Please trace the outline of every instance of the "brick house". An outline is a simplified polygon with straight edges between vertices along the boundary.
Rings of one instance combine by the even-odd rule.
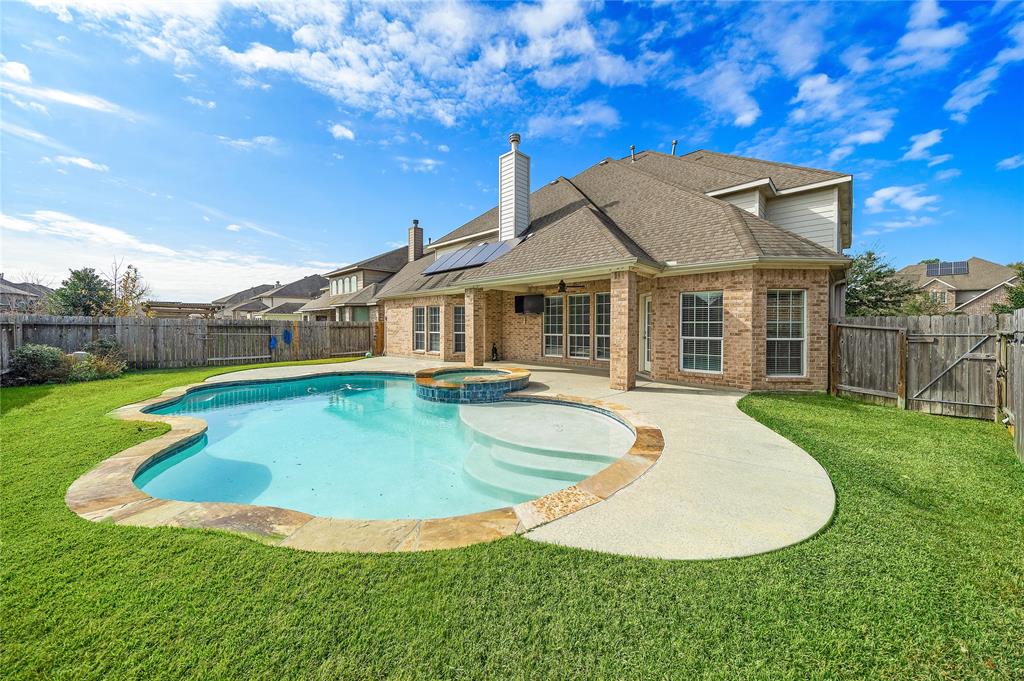
[[[407,264],[407,248],[403,246],[334,270],[325,274],[327,282],[318,297],[299,308],[299,312],[305,321],[377,321],[379,315],[376,296],[383,284]]]
[[[933,262],[910,265],[899,270],[898,274],[910,282],[918,290],[925,293],[947,313],[991,314],[993,304],[1006,304],[1008,300],[1007,288],[1016,283],[1018,275],[1015,269],[976,257],[963,261]]]
[[[416,222],[410,229],[405,265],[383,284],[375,297],[384,310],[386,355],[431,357],[477,365],[496,357],[504,361],[597,368],[608,371],[612,389],[632,389],[638,374],[660,380],[750,389],[820,390],[826,388],[829,314],[840,315],[848,262],[842,251],[851,244],[851,175],[698,150],[681,156],[645,151],[620,160],[605,159],[572,178],[561,177],[530,193],[528,156],[518,150],[519,135],[511,135],[511,150],[499,157],[499,205],[424,247],[422,230]]]

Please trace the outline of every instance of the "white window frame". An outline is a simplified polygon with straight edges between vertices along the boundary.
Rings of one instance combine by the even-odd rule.
[[[413,307],[413,352],[426,352],[426,308],[421,306]]]
[[[453,305],[453,353],[464,353],[466,349],[465,316],[465,305]],[[460,317],[461,319],[461,331],[460,328]]]
[[[773,379],[798,379],[807,377],[807,289],[770,289],[766,292],[765,323],[765,376]],[[772,293],[782,293],[780,292],[800,293],[802,298],[801,313],[801,335],[797,337],[773,338],[769,337],[768,323],[768,299]],[[801,345],[800,361],[801,365],[801,373],[768,373],[768,347],[772,341],[799,341]]]
[[[567,331],[567,356],[572,359],[590,359],[591,353],[591,326],[592,320],[591,297],[589,293],[569,294],[566,301]],[[573,301],[579,302],[579,299],[584,299],[585,305],[576,311],[585,314],[586,322],[586,333],[573,333],[574,325],[578,323],[573,317]],[[581,354],[574,354],[573,342],[575,339],[578,343],[581,339],[585,342],[584,347],[585,352]]]
[[[598,361],[610,361],[611,351],[611,292],[600,292],[595,294],[594,321],[594,358]],[[602,297],[606,301],[607,307],[607,333],[599,333],[601,316],[600,310]],[[607,339],[606,356],[600,356],[600,341]]]
[[[711,291],[685,291],[680,293],[679,302],[679,318],[680,322],[679,331],[680,336],[679,343],[679,368],[681,372],[690,373],[713,374],[719,375],[723,373],[725,368],[724,357],[724,291],[719,290]],[[685,325],[683,314],[685,296],[698,296],[704,294],[716,294],[720,296],[722,303],[722,322],[707,322],[708,324],[715,323],[721,323],[722,328],[721,335],[715,336],[710,334],[701,336],[693,335],[684,335]],[[720,342],[719,363],[719,369],[715,370],[709,369],[689,368],[684,366],[684,350],[686,341],[705,341],[709,342],[716,341]],[[712,357],[710,353],[705,356]]]
[[[564,297],[560,295],[554,296],[545,296],[544,301],[542,319],[542,355],[546,357],[564,357],[565,353],[565,304]],[[548,300],[558,300],[558,313],[557,320],[559,333],[548,333]],[[557,354],[548,352],[548,337],[553,338],[558,338],[558,345],[559,351]]]
[[[440,306],[429,306],[427,309],[427,353],[440,353],[441,349],[441,310]],[[436,350],[435,347],[435,340],[436,342]]]

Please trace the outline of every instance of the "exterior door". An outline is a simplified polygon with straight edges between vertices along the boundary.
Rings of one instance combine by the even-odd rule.
[[[651,370],[652,350],[653,320],[652,307],[652,298],[650,294],[640,296],[640,352],[639,371],[649,374]]]

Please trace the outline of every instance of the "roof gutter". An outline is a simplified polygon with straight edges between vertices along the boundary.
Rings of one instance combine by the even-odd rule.
[[[789,268],[810,269],[830,269],[834,267],[847,267],[853,261],[849,258],[838,255],[834,257],[822,258],[799,258],[780,256],[762,256],[722,261],[711,263],[701,263],[689,265],[678,265],[668,264],[660,273],[654,276],[662,277],[750,268],[771,269]]]

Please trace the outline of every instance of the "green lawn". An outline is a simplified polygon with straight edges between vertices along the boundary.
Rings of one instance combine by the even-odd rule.
[[[638,678],[1024,678],[1024,467],[1016,461],[1008,434],[992,423],[925,416],[821,396],[756,395],[742,401],[744,411],[806,448],[830,471],[839,496],[835,520],[823,533],[795,547],[748,559],[687,563],[625,558],[541,545],[516,537],[463,550],[409,555],[304,554],[217,532],[121,527],[84,521],[67,510],[62,497],[73,480],[105,457],[161,432],[160,425],[118,422],[103,415],[111,409],[217,372],[208,369],[135,373],[110,382],[2,390],[2,529],[1,674],[8,678],[341,678],[345,677]]]

